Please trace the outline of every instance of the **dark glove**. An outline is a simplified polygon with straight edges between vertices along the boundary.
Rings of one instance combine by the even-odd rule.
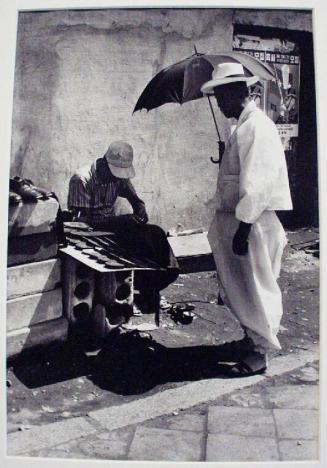
[[[248,252],[248,239],[252,225],[247,223],[241,222],[240,223],[239,227],[234,235],[232,247],[233,251],[234,254],[243,256],[247,254]]]

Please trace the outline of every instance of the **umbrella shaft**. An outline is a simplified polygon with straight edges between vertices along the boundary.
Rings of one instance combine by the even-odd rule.
[[[221,137],[219,132],[218,127],[215,116],[212,105],[209,95],[206,97],[208,97],[208,101],[210,106],[211,111],[214,121],[217,133],[219,140],[221,140]]]

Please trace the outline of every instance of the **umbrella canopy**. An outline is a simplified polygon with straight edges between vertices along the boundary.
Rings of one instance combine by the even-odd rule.
[[[217,64],[227,62],[233,62],[242,63],[246,76],[258,76],[263,80],[274,80],[275,76],[273,70],[267,65],[261,62],[253,57],[241,52],[233,51],[231,52],[223,52],[213,55],[209,55],[196,53],[162,70],[152,78],[142,93],[137,102],[133,112],[143,109],[150,110],[171,102],[180,104],[203,97],[201,90],[201,86],[212,78],[212,72]]]

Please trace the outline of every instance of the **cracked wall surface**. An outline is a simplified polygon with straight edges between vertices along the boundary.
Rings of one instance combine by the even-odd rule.
[[[78,167],[91,163],[94,159],[104,154],[110,142],[116,139],[126,139],[134,147],[136,173],[134,184],[147,206],[151,221],[160,224],[166,229],[179,225],[183,228],[207,227],[213,211],[211,200],[216,186],[217,166],[210,163],[210,156],[217,154],[216,131],[207,101],[202,99],[184,104],[168,104],[149,112],[143,111],[132,114],[136,101],[150,79],[161,69],[193,53],[194,44],[200,52],[218,52],[232,47],[233,20],[249,21],[249,17],[231,9],[123,9],[80,11],[24,12],[19,14],[15,79],[11,166],[11,175],[18,175],[32,179],[35,184],[45,186],[57,193],[61,203],[65,208],[69,178]],[[216,113],[222,134],[227,138],[229,125],[217,109]]]

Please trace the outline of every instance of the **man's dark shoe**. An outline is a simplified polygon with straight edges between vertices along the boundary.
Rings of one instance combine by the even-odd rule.
[[[21,196],[23,200],[35,202],[39,199],[43,198],[43,195],[36,190],[28,184],[25,181],[25,180],[19,177],[15,177],[12,179],[10,179],[10,191],[12,191],[16,193]]]
[[[224,361],[229,361],[238,362],[246,355],[254,349],[254,344],[251,338],[247,336],[239,340],[224,343],[224,344],[217,346],[217,356],[219,360]]]
[[[10,206],[17,205],[21,202],[22,202],[22,197],[18,194],[12,191],[10,191],[9,194],[9,204]]]
[[[257,351],[252,350],[245,354],[240,360],[237,364],[230,369],[230,376],[235,377],[243,377],[261,374],[265,372],[267,368],[267,355],[261,353]]]
[[[44,199],[46,199],[51,197],[55,194],[54,193],[48,190],[41,187],[35,186],[31,180],[29,179],[25,179],[25,181],[30,187],[34,189],[41,194]]]

